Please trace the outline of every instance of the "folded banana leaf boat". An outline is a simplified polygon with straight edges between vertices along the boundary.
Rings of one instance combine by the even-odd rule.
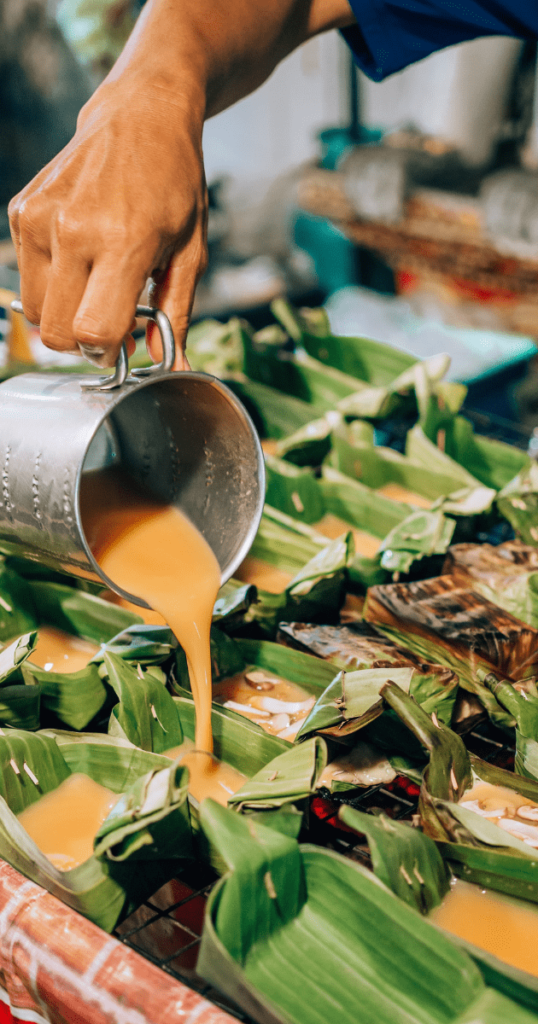
[[[222,626],[231,633],[250,627],[269,637],[273,637],[279,621],[300,618],[310,621],[337,621],[340,609],[344,602],[348,577],[348,569],[353,557],[351,533],[345,534],[332,542],[308,526],[266,504],[257,534],[249,555],[238,572],[242,582],[255,583],[257,587],[257,599],[244,609],[244,614],[232,617]],[[276,568],[283,578],[277,581],[273,592],[263,586],[267,576],[266,566]]]
[[[294,841],[235,815],[208,800],[201,809],[202,827],[221,851],[229,870],[209,895],[197,971],[235,1001],[247,1013],[263,1024],[312,1024],[330,1020],[352,1024],[392,1024],[396,1021],[426,1024],[492,1024],[496,1021],[529,1024],[536,1016],[495,990],[487,987],[480,972],[465,953],[400,900],[373,873],[331,851],[313,846],[298,846]]]
[[[121,917],[129,913],[192,858],[192,844],[187,797],[187,772],[166,759],[111,738],[70,736],[60,745],[52,735],[14,730],[0,734],[0,855],[17,869],[109,932]],[[41,852],[17,818],[19,813],[56,788],[73,773],[80,772],[121,796],[94,839],[94,854],[78,866],[68,870],[60,870]]]
[[[440,850],[455,874],[469,881],[534,903],[538,903],[538,862],[534,840],[536,831],[534,806],[538,801],[538,782],[502,769],[468,753],[460,737],[441,722],[431,717],[414,701],[396,685],[389,683],[381,690],[382,696],[429,753],[429,763],[422,775],[419,810],[422,827],[426,833],[440,844]],[[500,793],[500,798],[511,800],[516,810],[503,815],[481,809],[480,800],[472,795],[479,785],[490,793],[490,787]],[[521,817],[515,812],[524,807],[530,808]]]
[[[388,570],[407,572],[414,562],[428,556],[444,554],[454,533],[455,523],[438,511],[416,510],[410,505],[392,500],[329,467],[323,467],[321,477],[317,478],[307,469],[303,469],[269,456],[266,460],[267,468],[267,498],[270,504],[300,521],[311,524],[319,530],[352,531],[355,547],[355,556],[349,568],[351,582],[360,589],[387,578]]]

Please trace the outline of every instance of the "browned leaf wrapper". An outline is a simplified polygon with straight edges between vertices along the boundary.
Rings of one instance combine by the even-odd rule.
[[[462,686],[476,694],[496,724],[511,729],[515,721],[500,705],[480,679],[491,670],[512,681],[533,680],[538,673],[538,630],[524,623],[477,593],[459,586],[453,577],[446,575],[423,581],[372,587],[369,591],[364,613],[367,620],[374,622],[393,639],[402,640],[417,653],[446,665],[456,671]]]

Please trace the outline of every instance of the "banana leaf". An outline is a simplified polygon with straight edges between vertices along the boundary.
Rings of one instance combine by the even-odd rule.
[[[231,579],[220,588],[214,607],[212,620],[213,624],[218,625],[222,628],[228,628],[232,630],[243,621],[244,615],[250,608],[257,598],[257,592],[255,587],[249,584],[238,585],[237,581]]]
[[[321,478],[317,479],[311,472],[272,457],[266,457],[267,499],[272,506],[301,521],[315,525],[327,512],[339,517],[353,529],[363,530],[379,539],[381,555],[370,557],[357,552],[349,568],[351,582],[361,589],[387,577],[382,568],[407,572],[414,561],[428,555],[445,553],[456,525],[439,512],[415,511],[412,506],[386,498],[360,483],[329,467],[324,467]]]
[[[484,680],[485,685],[489,687],[501,705],[514,717],[516,725],[516,749],[514,770],[518,774],[538,781],[538,692],[534,683],[520,692],[507,680],[498,678],[491,672]]]
[[[317,412],[322,415],[324,407],[307,402],[255,380],[251,380],[242,375],[237,375],[233,378],[225,379],[225,383],[233,391],[246,407],[261,438],[280,439],[284,438],[292,431],[301,428],[310,421]]]
[[[137,617],[94,596],[66,585],[39,579],[26,580],[11,568],[0,567],[0,642],[35,630],[44,623],[94,642],[105,642],[121,629],[137,621]],[[85,728],[105,704],[107,691],[99,675],[96,664],[90,664],[79,672],[63,674],[45,671],[32,664],[30,651],[25,657],[21,658],[11,680],[10,693],[4,692],[2,696],[4,706],[0,706],[0,722],[22,728],[39,728],[41,711],[46,711],[62,723],[77,729]]]
[[[337,738],[350,735],[367,725],[381,714],[383,709],[380,691],[388,679],[392,679],[408,692],[414,670],[409,667],[389,668],[367,669],[355,672],[340,672],[321,695],[297,735],[297,740],[301,740],[320,731]]]
[[[297,735],[297,741],[320,731],[339,740],[367,726],[383,713],[383,703],[380,694],[382,688],[389,680],[411,694],[427,713],[434,713],[440,721],[450,723],[458,684],[457,679],[452,673],[448,675],[429,673],[422,674],[416,671],[413,666],[399,666],[392,665],[380,668],[370,668],[352,672],[340,672],[318,700]]]
[[[536,850],[468,808],[460,806],[459,802],[476,779],[506,787],[531,800],[538,801],[538,782],[496,767],[468,753],[461,739],[443,724],[432,720],[421,707],[398,687],[389,684],[382,690],[382,696],[430,754],[430,760],[422,778],[419,807],[422,826],[427,835],[439,843],[442,854],[455,874],[478,884],[534,903],[538,902],[538,866]]]
[[[538,631],[515,618],[477,593],[459,587],[452,577],[447,575],[424,581],[371,588],[368,594],[363,616],[397,642],[401,642],[424,658],[449,667],[455,671],[463,688],[475,693],[494,722],[504,729],[511,729],[514,723],[512,718],[501,706],[480,677],[479,670],[496,672],[509,680],[522,682],[535,677],[538,671]]]
[[[449,888],[449,875],[437,846],[428,836],[407,824],[391,820],[384,815],[376,816],[358,811],[347,804],[339,809],[339,817],[346,825],[367,838],[374,872],[395,895],[425,914],[441,903]],[[538,979],[500,960],[488,952],[444,930],[445,935],[468,953],[479,967],[487,983],[532,1010],[538,1010]],[[511,905],[518,910],[520,902],[504,896],[509,913]]]
[[[330,665],[307,653],[292,650],[280,644],[264,640],[248,639],[230,639],[214,628],[212,635],[215,640],[212,650],[212,659],[214,674],[214,681],[221,680],[245,669],[254,667],[276,675],[301,686],[308,692],[318,694],[322,692],[334,676],[335,672]],[[181,674],[182,681],[186,679],[185,667]]]
[[[11,642],[14,638],[35,630],[38,624],[38,620],[30,584],[16,572],[5,565],[0,565],[0,643]]]
[[[350,828],[367,838],[374,873],[396,896],[416,909],[422,914],[426,914],[441,903],[449,888],[449,872],[433,840],[409,824],[392,820],[383,814],[378,816],[362,812],[348,805],[343,805],[339,810],[339,818]]]
[[[410,506],[384,497],[329,467],[324,467],[321,481],[327,510],[335,515],[348,519],[359,527],[383,538],[379,556],[382,569],[394,572],[407,572],[414,562],[431,555],[445,553],[450,543],[455,525],[454,521],[444,517],[440,511],[416,511]],[[350,568],[350,579],[359,584],[373,585],[373,581],[368,580],[368,563],[372,561],[357,554]]]
[[[420,462],[389,448],[375,445],[373,437],[366,439],[364,435],[364,424],[356,422],[349,424],[341,423],[333,432],[330,462],[335,468],[376,490],[390,484],[395,484],[431,502],[432,507],[456,516],[467,516],[480,514],[489,510],[495,497],[495,491],[482,485],[464,486],[456,471],[452,476],[448,465],[446,471],[431,469]]]
[[[242,715],[213,703],[211,716],[215,756],[249,777],[253,776],[276,757],[290,749],[290,742],[267,733]],[[187,739],[194,740],[195,728],[195,711],[193,698],[189,691],[180,690],[179,695],[172,698],[177,709],[184,735]]]
[[[216,756],[250,778],[244,799],[230,798],[229,803],[241,811],[274,810],[304,799],[313,791],[317,777],[325,765],[323,758],[324,744],[298,753],[288,742],[267,734],[254,723],[218,705],[212,705],[212,720]],[[194,703],[187,689],[175,686],[180,699],[174,699],[165,688],[164,679],[154,678],[152,670],[140,671],[124,660],[111,654],[105,654],[105,665],[109,681],[119,700],[110,717],[109,735],[125,739],[142,749],[160,753],[182,744],[184,738],[194,740],[195,717]],[[256,664],[275,671],[283,648],[266,642],[246,641],[235,642],[223,634],[217,639],[218,630],[213,630],[212,659],[215,665],[220,651],[222,665],[234,672],[248,665]],[[292,829],[292,834],[297,834],[301,823],[301,815],[294,806],[284,818],[271,817],[272,826]],[[267,799],[267,785],[258,778],[262,769],[276,758],[275,775],[271,787],[271,800]],[[302,662],[304,675],[313,660],[317,669],[323,667],[326,676],[329,668],[306,655],[297,655],[290,660],[295,662],[295,676],[301,675],[297,662]],[[197,802],[189,796],[196,824]],[[212,858],[212,850],[204,852],[217,870],[219,866]],[[290,758],[282,760],[283,754],[289,754]]]
[[[425,674],[437,674],[441,677],[443,686],[451,690],[458,683],[453,674],[445,667],[426,662],[408,648],[399,645],[379,631],[370,622],[360,621],[336,626],[317,625],[298,622],[284,622],[280,624],[277,636],[278,642],[296,650],[312,654],[346,671],[393,666],[413,666],[417,672]]]
[[[141,665],[152,664],[157,665],[163,663],[176,653],[178,645],[175,636],[167,626],[143,624],[131,626],[116,635],[109,641],[101,645],[100,649],[91,661],[101,666],[107,653],[117,656],[128,662],[134,662]]]
[[[452,575],[459,585],[471,588],[525,623],[538,629],[538,549],[515,539],[496,546],[488,544],[457,544],[449,547],[442,573]]]
[[[160,680],[150,671],[145,672],[114,654],[105,653],[104,662],[108,681],[119,700],[111,713],[108,731],[110,735],[125,738],[139,748],[160,754],[167,750],[179,746],[183,741],[183,733],[177,708],[170,693],[166,690],[164,675]]]
[[[419,422],[407,433],[406,454],[424,464],[427,468],[439,470],[456,471],[464,484],[475,485],[477,481],[486,487],[499,492],[518,474],[526,469],[530,463],[529,456],[519,448],[474,433],[472,424],[462,416],[454,415],[452,408],[439,401],[439,397],[432,392],[429,382],[423,381],[419,402],[420,411]]]
[[[193,854],[187,802],[187,776],[185,771],[161,757],[100,737],[64,741],[59,745],[52,735],[11,730],[0,737],[0,855],[17,869],[109,932],[121,917],[128,914],[172,876]],[[42,854],[16,817],[23,809],[56,787],[73,772],[82,772],[123,797],[115,816],[107,820],[97,836],[94,855],[82,864],[68,871],[60,871]]]
[[[307,692],[317,697],[323,693],[335,674],[331,665],[309,654],[292,650],[282,645],[263,640],[251,639],[233,639],[214,627],[211,634],[211,654],[213,682],[219,682],[247,669],[260,669],[300,686]],[[178,676],[179,684],[172,680],[172,686],[176,694],[186,694],[189,690],[189,677],[185,655],[178,659]],[[261,727],[250,722],[256,731],[267,735]],[[285,740],[285,749],[289,744]]]
[[[96,596],[66,585],[36,580],[31,580],[29,585],[37,618],[37,624],[47,624],[63,630],[99,644],[106,643],[121,631],[133,625],[142,623],[142,618],[131,611],[115,605]]]
[[[23,665],[21,670],[26,689],[39,689],[41,693],[41,708],[48,713],[47,717],[50,723],[59,723],[77,730],[85,729],[104,706],[107,700],[107,688],[100,675],[98,666],[95,662],[74,673],[57,673],[45,670],[32,664],[31,657]]]
[[[290,351],[286,336],[277,330],[265,329],[254,334],[245,324],[243,329],[244,353],[244,371],[247,377],[316,407],[318,414],[334,408],[340,400],[360,390],[371,391],[363,382],[340,371],[327,366],[308,355],[305,349]]]
[[[209,895],[197,971],[236,1002],[250,1017],[268,1024],[318,1024],[323,1020],[354,1024],[358,1021],[380,1024],[465,1024],[530,1024],[536,1017],[499,993],[486,988],[480,972],[465,953],[395,896],[369,871],[331,851],[306,845],[301,846],[257,823],[253,824],[207,800],[201,810],[204,830],[218,846],[229,870]]]
[[[178,644],[168,627],[146,625],[133,614],[90,595],[66,586],[32,581],[31,586],[38,614],[53,625],[101,643],[100,649],[85,669],[75,673],[59,673],[44,670],[32,664],[30,657],[23,667],[22,674],[25,683],[40,685],[41,704],[49,724],[58,724],[78,730],[85,729],[105,707],[110,697],[106,675],[102,667],[107,652],[142,666],[161,664],[176,656]],[[256,593],[255,588],[245,586],[221,595],[216,604],[216,616],[220,622],[243,620],[244,615]]]
[[[538,541],[537,513],[538,509],[538,466],[536,462],[528,459],[517,473],[503,488],[497,498],[497,505],[500,512],[510,523],[516,532],[527,544],[536,545]]]
[[[330,410],[323,417],[313,420],[310,416],[308,421],[278,442],[275,453],[279,458],[301,467],[316,467],[321,465],[332,449],[334,428],[343,417],[335,410]]]
[[[227,805],[241,811],[248,810],[272,810],[280,808],[286,804],[297,804],[309,797],[315,790],[317,782],[327,762],[327,750],[325,742],[318,736],[313,739],[287,750],[273,759],[244,784],[241,789],[229,798]]]
[[[331,542],[307,526],[266,505],[257,535],[251,550],[252,556],[293,574],[291,581],[281,593],[275,594],[259,589],[257,599],[246,611],[242,619],[235,618],[224,624],[224,628],[232,633],[253,626],[266,636],[273,637],[279,621],[299,618],[308,621],[336,621],[344,600],[347,581],[347,569],[353,555],[351,534]]]
[[[353,411],[355,415],[374,418],[391,414],[395,410],[414,410],[416,406],[414,398],[417,371],[426,378],[430,389],[442,396],[443,402],[455,411],[459,409],[467,390],[459,384],[440,382],[451,362],[446,354],[435,355],[421,362],[387,344],[364,338],[335,336],[330,333],[327,317],[316,315],[318,311],[295,310],[285,299],[275,299],[271,307],[274,315],[294,342],[299,352],[303,349],[328,369],[333,368],[361,381],[361,387],[350,401],[349,411]],[[325,325],[325,334],[321,333]]]
[[[26,685],[20,677],[20,671],[24,663],[31,654],[37,639],[37,632],[33,631],[22,636],[0,651],[0,725],[20,729],[35,730],[39,728],[40,720],[41,689],[39,685]]]
[[[241,371],[243,360],[243,348],[239,322],[235,317],[224,323],[211,319],[203,320],[189,328],[187,339],[187,344],[190,364],[193,370],[205,372],[217,377],[222,378]]]

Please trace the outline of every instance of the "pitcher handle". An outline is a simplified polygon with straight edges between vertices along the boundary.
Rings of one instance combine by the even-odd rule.
[[[160,333],[163,347],[163,360],[159,363],[151,366],[133,370],[130,377],[127,350],[124,342],[122,345],[113,375],[100,377],[96,380],[89,380],[81,383],[81,388],[85,390],[106,391],[115,389],[130,381],[134,383],[137,378],[172,371],[175,359],[175,341],[173,332],[169,319],[163,311],[154,307],[138,305],[134,314],[138,317],[144,317],[155,322]],[[13,311],[24,314],[21,300],[13,300],[11,304]]]

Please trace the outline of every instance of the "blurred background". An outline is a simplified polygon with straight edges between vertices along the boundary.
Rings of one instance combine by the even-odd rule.
[[[505,38],[487,38],[448,48],[380,84],[369,82],[355,67],[343,39],[336,31],[311,41],[287,59],[257,92],[207,123],[204,138],[207,179],[210,187],[209,266],[198,290],[193,319],[243,316],[259,329],[270,321],[269,302],[282,294],[300,306],[325,304],[333,333],[382,339],[418,357],[442,351],[452,355],[450,378],[468,384],[467,409],[509,441],[526,445],[538,426],[538,293],[538,104],[536,46]],[[25,339],[10,325],[7,297],[18,289],[18,274],[7,222],[7,202],[72,137],[79,108],[115,61],[141,8],[136,0],[5,0],[0,7],[0,290],[0,360],[55,361],[33,335]]]

